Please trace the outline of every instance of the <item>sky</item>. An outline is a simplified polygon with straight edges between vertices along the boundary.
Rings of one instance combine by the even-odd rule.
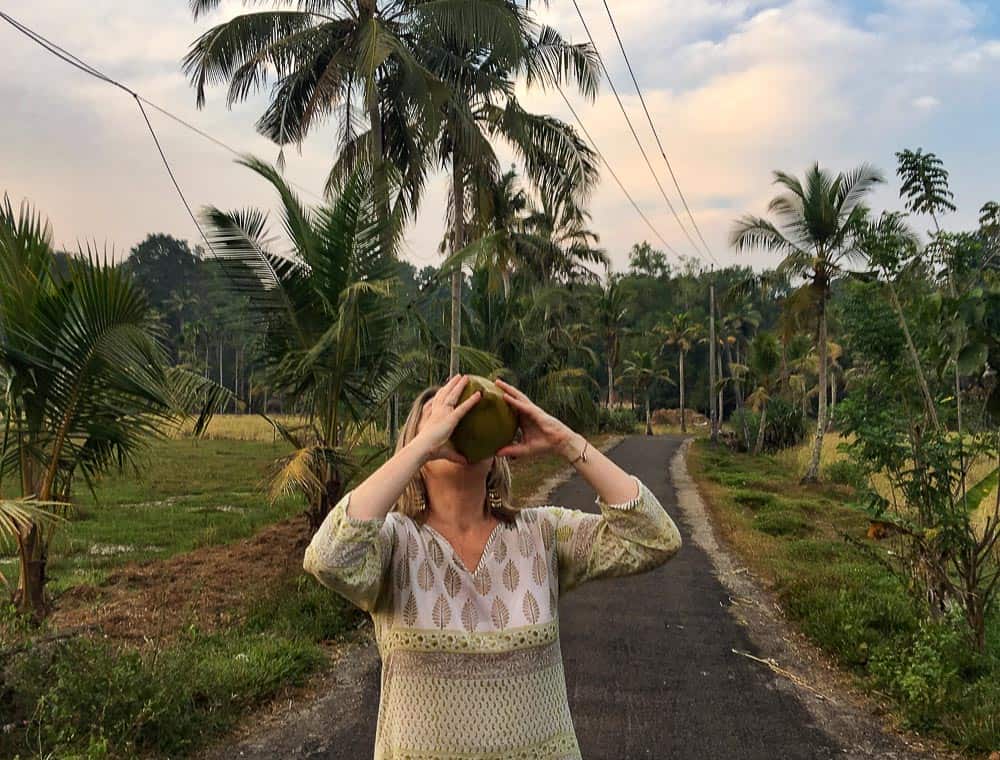
[[[977,2],[958,0],[608,0],[656,127],[686,199],[717,263],[764,266],[774,261],[765,253],[736,254],[726,242],[734,220],[744,213],[763,214],[774,192],[773,170],[802,174],[813,161],[839,172],[867,161],[883,171],[888,181],[870,199],[876,209],[900,209],[894,152],[906,148],[934,151],[945,163],[959,210],[942,221],[947,229],[971,229],[984,202],[1000,199],[1000,0]],[[197,243],[198,232],[181,204],[131,97],[64,64],[0,21],[0,188],[16,204],[26,199],[49,219],[58,245],[71,249],[86,243],[122,257],[150,232],[165,232]],[[264,94],[229,109],[224,87],[212,87],[201,110],[179,63],[199,33],[244,10],[237,0],[224,0],[217,12],[194,22],[185,0],[7,0],[2,10],[144,96],[238,150],[274,161],[279,149],[255,132],[254,125],[266,102]],[[276,209],[273,191],[230,154],[151,109],[150,118],[192,207]],[[669,261],[697,255],[659,192],[605,80],[594,103],[570,92],[574,105],[599,148],[669,247]],[[686,225],[688,221],[652,137],[601,0],[580,0],[580,7],[659,179]],[[664,248],[604,170],[590,199],[591,225],[618,272],[627,269],[629,247],[643,240]],[[310,203],[317,200],[337,151],[334,123],[316,128],[298,151],[287,148],[285,173]],[[448,178],[442,173],[432,178],[418,219],[408,228],[402,256],[418,267],[439,263]],[[539,18],[574,43],[587,40],[571,0],[531,3]],[[519,97],[527,109],[573,121],[557,92],[520,88]],[[272,233],[280,241],[280,227],[273,212]],[[915,219],[918,230],[930,226],[928,219]]]

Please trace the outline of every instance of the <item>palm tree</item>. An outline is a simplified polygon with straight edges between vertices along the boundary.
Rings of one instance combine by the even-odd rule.
[[[259,132],[281,146],[301,142],[312,128],[331,115],[338,114],[340,151],[368,164],[373,178],[376,205],[382,224],[382,246],[388,248],[393,235],[399,233],[404,215],[416,209],[421,183],[405,171],[397,171],[403,146],[413,145],[412,128],[432,122],[446,90],[438,78],[425,67],[423,40],[427,28],[441,28],[462,37],[516,40],[519,29],[505,6],[488,0],[465,0],[461,2],[422,2],[418,0],[313,0],[297,3],[294,9],[283,8],[243,13],[210,29],[195,40],[182,65],[196,90],[198,107],[204,106],[206,85],[227,81],[229,106],[269,87],[269,104],[256,124]],[[221,0],[190,0],[195,19],[217,8]],[[370,128],[363,134],[359,133],[356,109],[362,110]],[[394,208],[390,212],[390,186],[399,194]],[[259,0],[243,0],[246,6],[260,5]],[[273,86],[267,81],[271,72],[277,78]],[[347,177],[338,173],[330,181]]]
[[[615,382],[614,371],[619,359],[621,337],[624,331],[627,311],[624,294],[619,285],[621,279],[609,271],[607,284],[596,294],[596,322],[604,342],[608,385],[608,409],[612,407],[616,401],[614,392]]]
[[[513,168],[495,181],[488,181],[480,188],[465,231],[477,244],[471,244],[446,260],[441,269],[444,274],[462,264],[472,263],[473,268],[488,272],[490,290],[499,290],[502,283],[505,297],[510,297],[512,278],[517,274],[534,289],[572,282],[596,282],[598,277],[587,265],[598,264],[607,268],[610,262],[605,252],[595,247],[600,238],[588,228],[589,216],[571,197],[552,199],[545,196],[538,205],[529,197]],[[448,239],[441,244],[441,252],[446,251]]]
[[[307,409],[307,423],[293,430],[272,421],[279,433],[295,448],[292,454],[277,461],[269,485],[272,497],[297,490],[307,498],[309,523],[315,531],[363,462],[357,455],[368,429],[380,419],[391,395],[414,374],[414,367],[402,365],[394,341],[399,313],[392,293],[395,277],[393,256],[380,245],[381,230],[368,175],[356,174],[333,202],[312,209],[303,205],[275,168],[249,156],[238,161],[269,182],[280,197],[283,227],[291,242],[290,256],[277,253],[268,244],[266,213],[255,210],[225,212],[211,206],[202,213],[211,241],[237,295],[249,297],[249,314],[266,328],[262,360],[269,387],[283,393],[287,400]]]
[[[19,610],[40,619],[48,609],[45,590],[49,549],[56,528],[66,520],[76,477],[89,481],[113,467],[136,466],[145,445],[167,427],[177,427],[192,409],[199,410],[194,432],[200,435],[214,411],[229,397],[223,389],[184,369],[170,367],[163,333],[158,328],[143,290],[127,270],[89,248],[68,259],[57,274],[50,226],[25,203],[17,212],[6,195],[0,205],[0,377],[5,389],[0,405],[4,422],[0,460],[0,493],[16,492],[19,496],[0,499],[0,538],[12,537],[17,546],[21,572],[12,599]]]
[[[650,407],[650,392],[654,384],[658,381],[673,383],[668,369],[660,364],[659,352],[635,350],[625,362],[622,378],[632,382],[634,388],[644,396],[646,435],[653,435]]]
[[[656,325],[654,332],[663,338],[663,346],[675,346],[678,352],[678,365],[681,429],[683,434],[687,432],[686,422],[685,375],[685,356],[701,337],[701,326],[693,322],[693,318],[690,312],[673,315],[669,326]]]
[[[808,467],[803,477],[804,482],[818,481],[823,437],[826,426],[827,396],[827,306],[832,280],[841,273],[843,262],[855,253],[852,241],[853,228],[866,211],[861,201],[873,187],[884,180],[879,172],[866,164],[846,173],[834,175],[815,163],[806,173],[803,181],[781,171],[774,172],[775,182],[785,191],[771,200],[768,211],[777,217],[778,226],[766,219],[747,215],[737,221],[731,233],[731,243],[738,253],[760,248],[783,256],[774,273],[779,278],[802,278],[806,282],[799,290],[810,300],[816,316],[817,332],[816,344],[819,356],[819,395],[816,434]]]
[[[759,423],[757,440],[753,451],[753,455],[759,455],[763,449],[767,418],[767,406],[776,388],[781,359],[777,340],[772,333],[759,333],[752,342],[748,356],[748,368],[756,388],[747,396],[747,401],[755,411],[759,412]]]
[[[471,221],[483,203],[481,192],[499,179],[500,171],[492,140],[501,140],[514,150],[532,183],[538,187],[542,195],[558,203],[567,198],[581,199],[598,180],[597,158],[570,126],[551,116],[531,114],[523,109],[514,94],[515,79],[524,74],[529,86],[538,83],[546,86],[574,82],[588,98],[596,95],[599,73],[596,52],[588,45],[569,45],[550,27],[535,25],[514,3],[505,4],[516,18],[521,32],[513,45],[508,38],[474,42],[440,26],[428,41],[429,66],[449,87],[449,95],[441,110],[440,129],[435,136],[433,153],[441,166],[450,168],[451,182],[447,213],[450,230],[445,238],[453,255],[461,253],[471,241],[468,236]],[[451,349],[450,373],[458,372],[458,347],[461,341],[461,260],[448,263],[452,278]]]

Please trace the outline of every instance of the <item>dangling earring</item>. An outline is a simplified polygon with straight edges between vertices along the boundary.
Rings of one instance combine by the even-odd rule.
[[[491,487],[488,490],[488,497],[489,505],[492,510],[499,510],[502,505],[502,500],[497,490]]]
[[[418,510],[423,511],[427,509],[427,505],[426,500],[423,489],[418,487],[416,490],[417,495],[416,499],[418,507]]]

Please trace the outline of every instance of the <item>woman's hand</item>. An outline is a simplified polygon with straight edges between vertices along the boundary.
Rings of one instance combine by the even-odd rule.
[[[579,437],[568,426],[533,403],[524,393],[502,380],[498,379],[494,383],[504,392],[504,400],[518,412],[519,422],[523,439],[497,450],[496,455],[514,458],[553,452],[568,457],[573,446]]]
[[[443,458],[461,464],[468,464],[468,460],[454,448],[450,441],[451,435],[460,420],[481,398],[481,392],[477,391],[460,404],[457,403],[468,380],[467,375],[457,374],[450,378],[446,384],[439,389],[433,397],[424,403],[417,433],[413,440],[424,452],[424,461]]]

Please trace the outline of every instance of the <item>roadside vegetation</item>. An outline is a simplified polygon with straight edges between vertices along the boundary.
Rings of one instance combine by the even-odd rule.
[[[938,619],[928,619],[911,597],[903,581],[869,551],[870,517],[855,505],[859,496],[857,473],[850,460],[831,447],[821,486],[804,486],[798,482],[799,462],[812,454],[807,445],[762,457],[736,452],[702,441],[692,448],[689,464],[724,539],[768,585],[790,619],[810,638],[859,679],[861,687],[894,706],[903,726],[939,736],[963,749],[987,753],[1000,745],[1000,611],[994,609],[986,626],[989,633],[982,653],[969,646],[966,624],[959,609]]]

